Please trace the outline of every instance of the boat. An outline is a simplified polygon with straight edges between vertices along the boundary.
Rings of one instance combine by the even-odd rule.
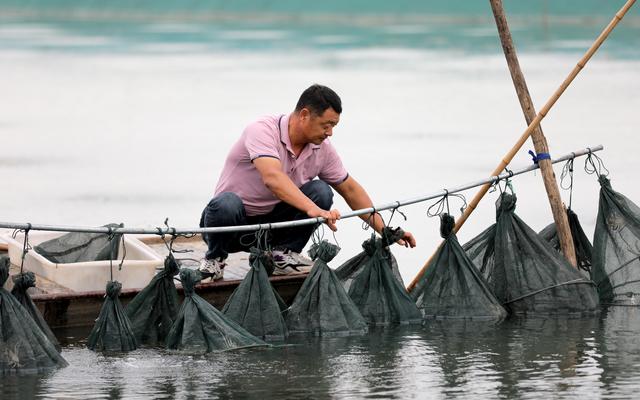
[[[92,328],[103,304],[105,294],[105,290],[78,291],[70,289],[36,274],[36,287],[28,289],[32,299],[43,315],[46,321],[58,337],[66,337],[70,332],[87,331]],[[216,281],[206,279],[196,286],[196,292],[220,310],[249,270],[249,254],[242,252],[230,255],[223,279]],[[269,277],[273,286],[287,304],[292,302],[309,271],[310,267],[305,267],[297,274]],[[173,248],[178,251],[188,251],[184,256],[184,266],[195,267],[198,260],[204,257],[206,246],[199,235],[189,238],[177,238]],[[161,260],[168,254],[168,250],[161,238],[146,235],[138,238],[158,255]],[[144,288],[135,288],[123,289],[119,297],[124,306]],[[12,263],[10,271],[11,276],[20,273],[20,266]],[[0,252],[5,252],[9,249],[7,243],[0,243]],[[178,293],[181,297],[183,293],[181,285],[177,282]],[[12,280],[8,279],[6,289],[11,290]],[[181,253],[176,253],[176,258],[181,260]]]

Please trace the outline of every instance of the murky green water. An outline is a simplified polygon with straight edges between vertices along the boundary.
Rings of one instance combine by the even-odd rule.
[[[96,225],[119,221],[131,226],[159,227],[167,216],[178,227],[194,227],[212,191],[226,152],[246,124],[258,115],[291,111],[300,91],[315,81],[327,84],[341,93],[345,112],[332,140],[350,171],[365,186],[378,204],[409,198],[484,177],[511,146],[524,127],[487,2],[425,0],[326,2],[211,1],[207,2],[151,1],[44,1],[0,0],[0,135],[2,139],[0,220],[68,225]],[[265,350],[247,350],[193,357],[148,348],[120,356],[100,356],[82,347],[87,331],[69,339],[62,353],[71,365],[65,369],[32,377],[1,377],[0,398],[387,398],[633,398],[640,385],[640,309],[612,308],[597,317],[582,319],[532,319],[508,321],[496,326],[475,323],[431,322],[424,326],[375,331],[364,337],[320,339],[299,337],[290,341],[295,346]],[[640,202],[637,126],[640,84],[640,15],[636,5],[543,123],[554,156],[602,142],[615,189]],[[509,1],[504,2],[535,104],[544,103],[617,10],[623,1]],[[409,221],[395,220],[416,235],[419,248],[394,250],[406,282],[410,280],[439,243],[438,221],[425,218],[425,204],[404,209]],[[516,178],[519,215],[538,230],[551,221],[538,175]],[[577,169],[573,204],[589,234],[595,222],[598,184]],[[336,237],[343,249],[332,267],[355,254],[369,234],[354,220],[342,221]],[[492,198],[484,202],[459,236],[465,242],[494,221]],[[525,149],[514,161],[514,169],[531,163]]]
[[[94,353],[84,348],[82,341],[66,345],[62,354],[70,363],[69,368],[34,377],[2,377],[2,399],[21,398],[73,398],[82,399],[105,398],[228,398],[232,397],[272,399],[345,398],[509,398],[633,398],[640,388],[640,337],[640,308],[617,307],[608,309],[598,317],[579,319],[527,319],[509,320],[498,325],[466,321],[431,321],[420,327],[401,327],[373,331],[367,336],[343,338],[317,338],[301,337],[290,339],[287,347],[233,351],[201,356],[182,355],[154,349],[144,349],[121,355],[107,356]]]

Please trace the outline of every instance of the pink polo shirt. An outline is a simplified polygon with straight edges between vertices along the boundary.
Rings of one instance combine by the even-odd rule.
[[[228,155],[215,190],[215,195],[225,192],[233,192],[241,198],[248,216],[262,215],[270,212],[280,200],[266,187],[259,172],[251,162],[258,157],[272,157],[280,160],[283,172],[299,187],[317,177],[331,185],[338,185],[348,178],[348,174],[337,152],[328,139],[324,140],[321,145],[307,144],[297,158],[293,152],[289,136],[288,127],[289,115],[264,116],[252,123],[245,129],[240,138],[233,146]]]

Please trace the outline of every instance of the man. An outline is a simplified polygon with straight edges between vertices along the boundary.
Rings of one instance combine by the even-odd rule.
[[[302,93],[294,111],[289,115],[266,116],[256,121],[247,127],[228,155],[215,191],[215,196],[204,209],[200,222],[201,227],[240,225],[287,221],[322,216],[331,230],[336,231],[336,221],[341,217],[337,209],[331,209],[334,188],[353,210],[372,207],[370,197],[360,184],[346,171],[335,149],[328,140],[339,121],[342,110],[340,97],[330,88],[315,84]],[[268,233],[276,267],[273,275],[281,275],[295,272],[297,266],[307,264],[299,254],[307,243],[314,229],[314,224],[295,228],[275,229]],[[215,279],[221,279],[228,253],[246,250],[250,247],[253,234],[239,233],[203,234],[208,250],[199,270]],[[381,217],[374,213],[373,217],[366,215],[361,217],[380,233],[385,224]],[[415,248],[416,242],[411,233],[406,232],[399,244]]]

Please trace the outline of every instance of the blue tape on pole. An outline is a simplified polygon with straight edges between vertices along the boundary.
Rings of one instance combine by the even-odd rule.
[[[527,152],[531,155],[533,163],[537,165],[540,160],[549,159],[550,161],[551,157],[549,153],[538,153],[537,155],[531,150],[530,150]]]

